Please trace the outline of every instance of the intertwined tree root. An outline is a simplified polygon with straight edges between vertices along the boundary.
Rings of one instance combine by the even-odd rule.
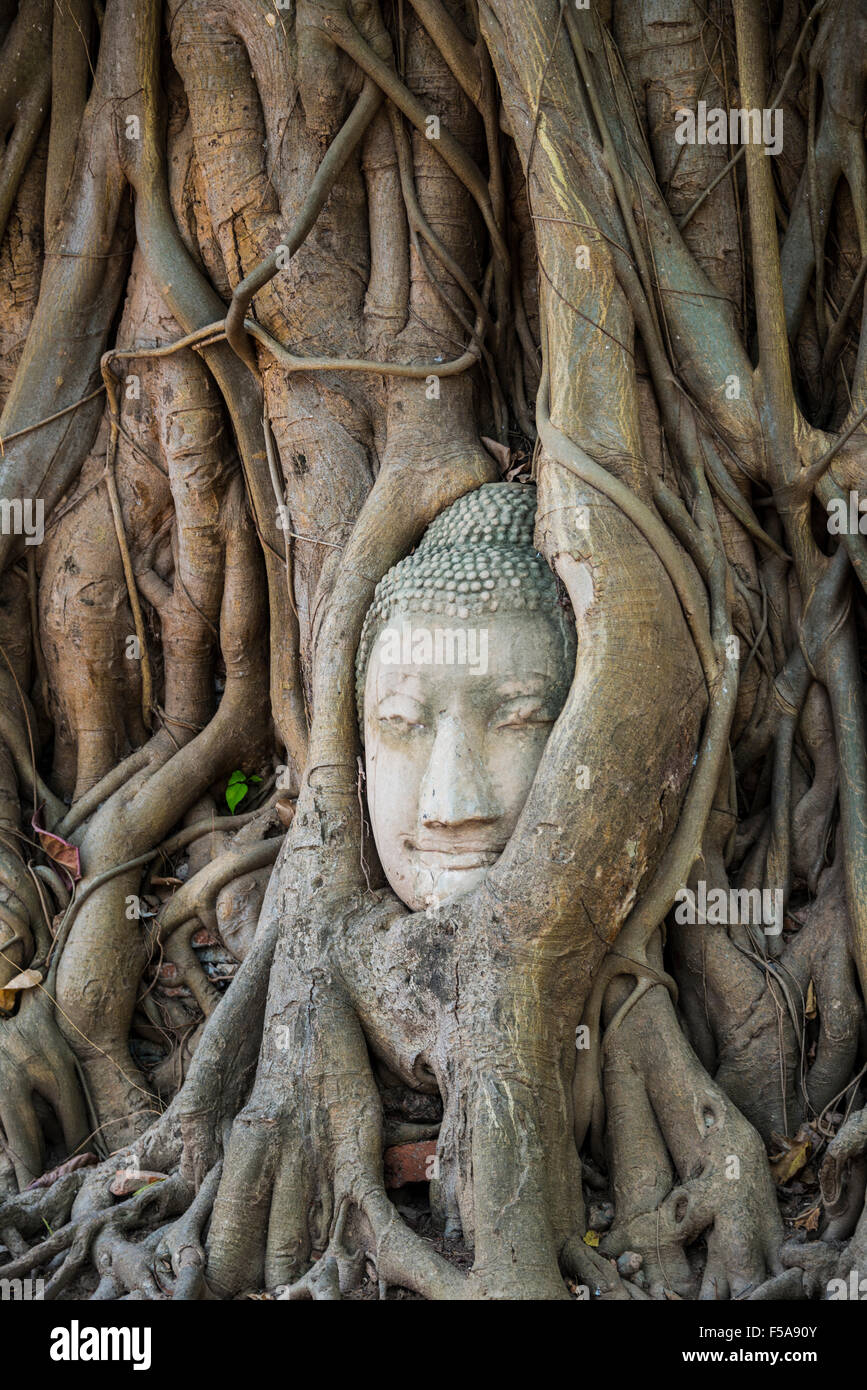
[[[338,1299],[375,1280],[433,1298],[817,1298],[867,1264],[867,1127],[861,1064],[867,967],[867,757],[862,679],[867,561],[863,533],[831,534],[826,510],[865,492],[866,325],[855,328],[867,263],[866,20],[858,0],[799,7],[615,1],[580,10],[559,0],[413,0],[397,8],[353,0],[303,0],[274,17],[256,0],[110,0],[106,7],[25,0],[0,45],[0,267],[11,286],[0,332],[3,497],[43,500],[47,533],[33,553],[7,525],[0,534],[0,1231],[3,1278],[44,1272],[47,1298],[228,1298]],[[411,914],[385,889],[367,824],[354,701],[355,647],[376,583],[453,499],[508,472],[528,475],[538,496],[536,542],[570,598],[579,637],[576,676],[512,841],[481,887],[457,904]],[[786,156],[674,141],[675,112],[698,103],[783,110]],[[413,1230],[386,1191],[382,1149],[422,1119],[438,1144],[429,1202],[441,1242]],[[697,885],[781,894],[784,930],[670,920],[676,891]],[[805,1231],[787,1238],[768,1157],[808,1133],[820,1188]],[[241,964],[225,993],[209,979],[193,944],[203,927]],[[228,776],[264,778],[254,815],[218,815]],[[98,1160],[30,1188],[48,1166],[86,1152]],[[584,1190],[612,1197],[613,1220],[590,1224]],[[474,1254],[469,1275],[447,1253],[457,1238]],[[145,1073],[143,1041],[163,1057]]]

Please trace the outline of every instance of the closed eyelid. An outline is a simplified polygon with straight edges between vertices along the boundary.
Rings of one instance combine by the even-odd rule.
[[[390,714],[411,718],[418,718],[423,714],[425,708],[422,702],[406,692],[390,692],[380,698],[376,705],[375,710],[376,715],[380,717],[386,717]]]
[[[528,719],[535,717],[540,717],[545,720],[553,720],[555,716],[549,702],[540,695],[519,695],[503,700],[498,706],[494,715],[495,720],[501,720],[516,716]]]
[[[498,692],[499,704],[503,707],[525,704],[541,703],[550,697],[550,685],[541,683],[536,687],[516,689],[512,687]]]

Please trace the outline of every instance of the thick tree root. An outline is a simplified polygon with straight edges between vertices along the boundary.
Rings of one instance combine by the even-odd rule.
[[[609,1138],[616,1207],[615,1226],[601,1241],[600,1250],[615,1255],[629,1249],[640,1252],[651,1295],[658,1297],[673,1292],[681,1296],[708,1299],[746,1296],[782,1269],[779,1252],[783,1232],[766,1154],[758,1134],[705,1072],[683,1035],[667,991],[655,986],[640,997],[607,1040],[605,1077],[609,1111]],[[685,1248],[704,1235],[707,1253],[700,1279],[685,1257]],[[623,986],[610,987],[609,1019],[623,1001]]]
[[[344,1244],[344,1234],[349,1208],[348,1199],[341,1203],[325,1252],[300,1279],[289,1285],[280,1287],[274,1292],[277,1299],[290,1301],[304,1299],[320,1301],[334,1301],[358,1287],[363,1276],[365,1257],[363,1249],[351,1253]]]
[[[33,1098],[38,1095],[51,1106],[60,1126],[66,1153],[73,1156],[87,1142],[90,1132],[83,1095],[72,1052],[58,1029],[54,1003],[46,989],[37,987],[23,992],[15,1016],[0,1023],[0,1120],[5,1136],[5,1149],[12,1164],[20,1187],[24,1188],[45,1170],[45,1142]]]

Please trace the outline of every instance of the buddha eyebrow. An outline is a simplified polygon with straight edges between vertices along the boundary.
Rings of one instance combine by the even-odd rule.
[[[551,679],[550,673],[546,672],[529,673],[525,676],[510,678],[497,687],[498,694],[505,697],[527,695],[544,694]]]
[[[384,688],[378,688],[375,693],[375,699],[378,704],[389,698],[401,697],[410,699],[420,704],[424,703],[424,696],[417,677],[408,674],[401,676],[396,673],[387,678]]]
[[[386,687],[401,687],[411,684],[414,688],[421,689],[421,682],[417,671],[407,671],[397,667],[393,667],[386,669],[379,669],[377,685],[380,681],[385,683]]]
[[[378,696],[376,702],[378,706],[389,700],[396,699],[410,700],[413,704],[421,705],[424,703],[421,698],[413,695],[409,692],[400,690],[387,690]]]

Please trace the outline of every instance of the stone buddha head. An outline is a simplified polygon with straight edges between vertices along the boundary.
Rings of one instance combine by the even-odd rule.
[[[415,552],[391,569],[378,584],[362,630],[356,665],[358,710],[365,750],[368,808],[379,859],[392,890],[413,911],[436,906],[475,887],[502,852],[521,813],[551,729],[562,708],[574,672],[576,641],[571,612],[560,600],[554,575],[532,544],[537,492],[533,485],[488,483],[451,504],[429,527]]]

